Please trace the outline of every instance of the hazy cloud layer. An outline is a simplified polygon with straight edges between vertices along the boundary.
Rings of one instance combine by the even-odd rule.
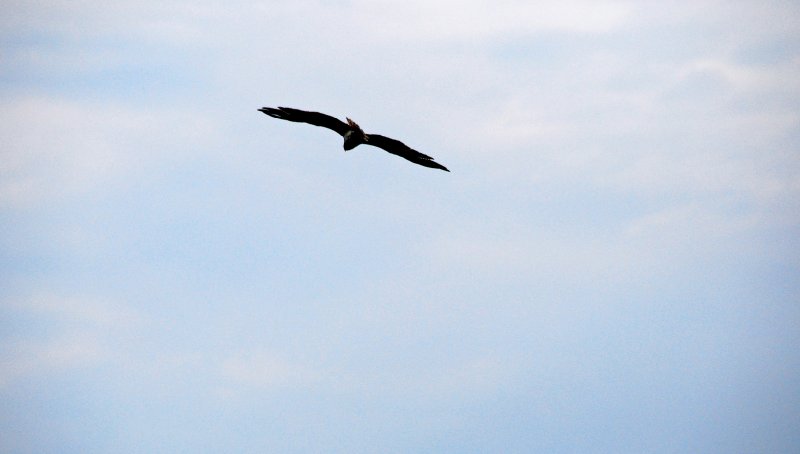
[[[632,452],[790,452],[798,445],[798,233],[800,206],[800,9],[792,2],[394,2],[42,2],[7,2],[0,24],[0,267],[0,451],[19,452]],[[453,173],[434,172],[365,146],[344,154],[339,137],[327,130],[269,119],[255,109],[280,104],[356,119],[368,131],[396,137],[448,166]]]

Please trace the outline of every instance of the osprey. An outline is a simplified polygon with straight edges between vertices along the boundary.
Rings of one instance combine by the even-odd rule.
[[[284,107],[272,108],[265,107],[257,110],[271,117],[296,122],[301,122],[323,127],[333,130],[344,138],[343,147],[345,151],[350,150],[361,144],[372,145],[404,158],[416,164],[450,172],[447,168],[435,162],[431,157],[412,149],[400,141],[376,134],[366,134],[351,118],[346,118],[347,123],[326,114]]]

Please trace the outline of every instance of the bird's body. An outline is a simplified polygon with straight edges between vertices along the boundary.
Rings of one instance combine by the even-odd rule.
[[[350,150],[361,144],[365,144],[375,146],[388,152],[404,158],[418,165],[449,171],[447,168],[435,162],[431,157],[412,149],[400,141],[376,134],[367,134],[352,120],[348,117],[346,123],[334,117],[325,114],[284,107],[272,108],[265,107],[258,110],[271,117],[295,122],[301,122],[331,129],[343,137],[343,147],[345,151]]]

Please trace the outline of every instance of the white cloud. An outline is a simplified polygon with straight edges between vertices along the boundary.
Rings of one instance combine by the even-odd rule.
[[[44,318],[52,319],[61,324],[73,322],[85,323],[100,327],[111,329],[117,329],[131,326],[141,321],[141,317],[128,307],[106,301],[98,298],[70,296],[60,296],[50,293],[38,293],[26,298],[16,299],[0,304],[10,309],[26,312]]]
[[[570,1],[565,2],[495,1],[476,0],[464,2],[450,1],[428,2],[424,1],[412,2],[368,2],[355,6],[356,11],[363,11],[367,24],[374,24],[373,34],[417,40],[465,39],[470,40],[529,34],[542,31],[586,32],[606,32],[623,24],[629,12],[629,8],[621,2],[604,2]]]
[[[735,63],[723,58],[702,58],[686,62],[674,70],[676,83],[699,74],[711,74],[719,76],[739,93],[758,93],[758,94],[779,92],[785,96],[800,96],[800,56],[789,60],[767,65],[748,65]]]
[[[654,243],[673,243],[676,238],[686,237],[705,238],[719,238],[726,237],[751,230],[757,225],[758,219],[755,215],[735,216],[712,211],[698,203],[692,203],[685,205],[672,206],[643,216],[631,221],[625,230],[625,234],[632,237],[647,238]]]
[[[417,443],[421,431],[398,432],[396,407],[406,408],[408,421],[454,405],[495,415],[510,409],[490,400],[499,391],[514,408],[550,408],[555,432],[568,401],[581,413],[609,396],[586,399],[592,387],[631,390],[632,398],[612,404],[620,413],[639,415],[654,376],[665,395],[705,396],[705,381],[684,392],[686,360],[696,353],[682,340],[709,327],[738,335],[718,351],[725,355],[748,342],[741,329],[752,297],[765,327],[795,287],[764,295],[777,276],[755,283],[790,260],[749,260],[766,248],[767,228],[780,212],[784,223],[796,228],[800,187],[796,164],[798,62],[789,58],[742,59],[740,50],[795,42],[769,30],[777,7],[706,2],[339,1],[200,2],[15,2],[1,21],[15,68],[0,106],[0,204],[14,232],[4,243],[15,273],[13,293],[67,284],[76,293],[42,294],[7,304],[16,337],[0,346],[0,387],[40,377],[37,390],[62,408],[104,408],[133,439],[142,425],[167,422],[150,440],[177,435],[203,442],[229,429],[232,439],[264,437],[258,422],[273,415],[267,397],[312,393],[321,402],[299,402],[295,419],[275,431],[303,431],[309,412],[337,414],[360,405],[374,410],[373,431]],[[254,109],[273,102],[353,117],[372,130],[399,138],[452,167],[453,174],[435,174],[384,154],[373,168],[361,166],[370,150],[344,155],[330,133],[266,119]],[[57,376],[75,376],[99,363],[96,373],[82,382],[90,405],[63,398]],[[643,376],[636,356],[663,356],[677,344],[682,350],[651,377]],[[198,421],[217,421],[219,416],[254,420],[197,436]],[[657,417],[684,423],[692,408],[671,403]],[[214,395],[253,407],[251,412],[221,412]],[[693,304],[719,289],[725,287],[732,304]],[[158,73],[142,98],[129,86]],[[608,434],[607,411],[586,426]],[[102,289],[112,298],[85,298],[85,288]],[[773,22],[793,34],[789,13]],[[121,302],[134,297],[148,320]],[[526,436],[517,424],[506,439]],[[51,422],[74,417],[54,410]],[[82,412],[90,427],[99,415]],[[754,284],[736,282],[742,275],[753,276]],[[639,423],[621,417],[618,428]],[[754,24],[742,10],[754,10]]]
[[[108,357],[108,353],[91,338],[77,337],[73,338],[61,338],[44,342],[25,341],[5,343],[0,351],[0,389],[27,379],[75,369],[89,367]]]
[[[99,298],[80,296],[62,296],[52,293],[38,292],[28,297],[14,298],[0,302],[0,306],[15,318],[18,314],[22,320],[34,320],[34,322],[19,322],[19,333],[8,339],[0,347],[0,387],[11,385],[27,379],[68,371],[89,368],[114,357],[119,360],[120,352],[114,348],[111,339],[139,325],[142,319],[131,308]]]
[[[9,2],[6,6],[7,13],[0,24],[7,30],[23,27],[28,30],[46,30],[50,33],[58,33],[62,39],[79,42],[88,38],[100,39],[104,38],[125,37],[163,45],[195,45],[209,34],[201,25],[204,20],[217,19],[230,15],[230,9],[212,1],[188,2],[177,1],[167,2],[140,2],[120,1],[108,3],[102,2],[84,1],[77,5],[73,2],[58,0],[48,0],[39,2]]]
[[[101,186],[106,190],[130,183],[130,178],[156,162],[165,163],[189,155],[211,140],[215,130],[202,113],[157,110],[149,111],[90,101],[71,101],[57,98],[39,97],[23,97],[0,103],[0,134],[7,138],[0,163],[0,206],[19,206],[61,196],[87,192]]]

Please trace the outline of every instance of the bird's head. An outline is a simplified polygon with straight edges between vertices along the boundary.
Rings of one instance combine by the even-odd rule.
[[[349,118],[346,118],[348,124],[351,129],[346,132],[344,136],[344,140],[343,147],[345,151],[351,150],[360,144],[364,143],[368,141],[368,137],[360,127],[354,121]]]

